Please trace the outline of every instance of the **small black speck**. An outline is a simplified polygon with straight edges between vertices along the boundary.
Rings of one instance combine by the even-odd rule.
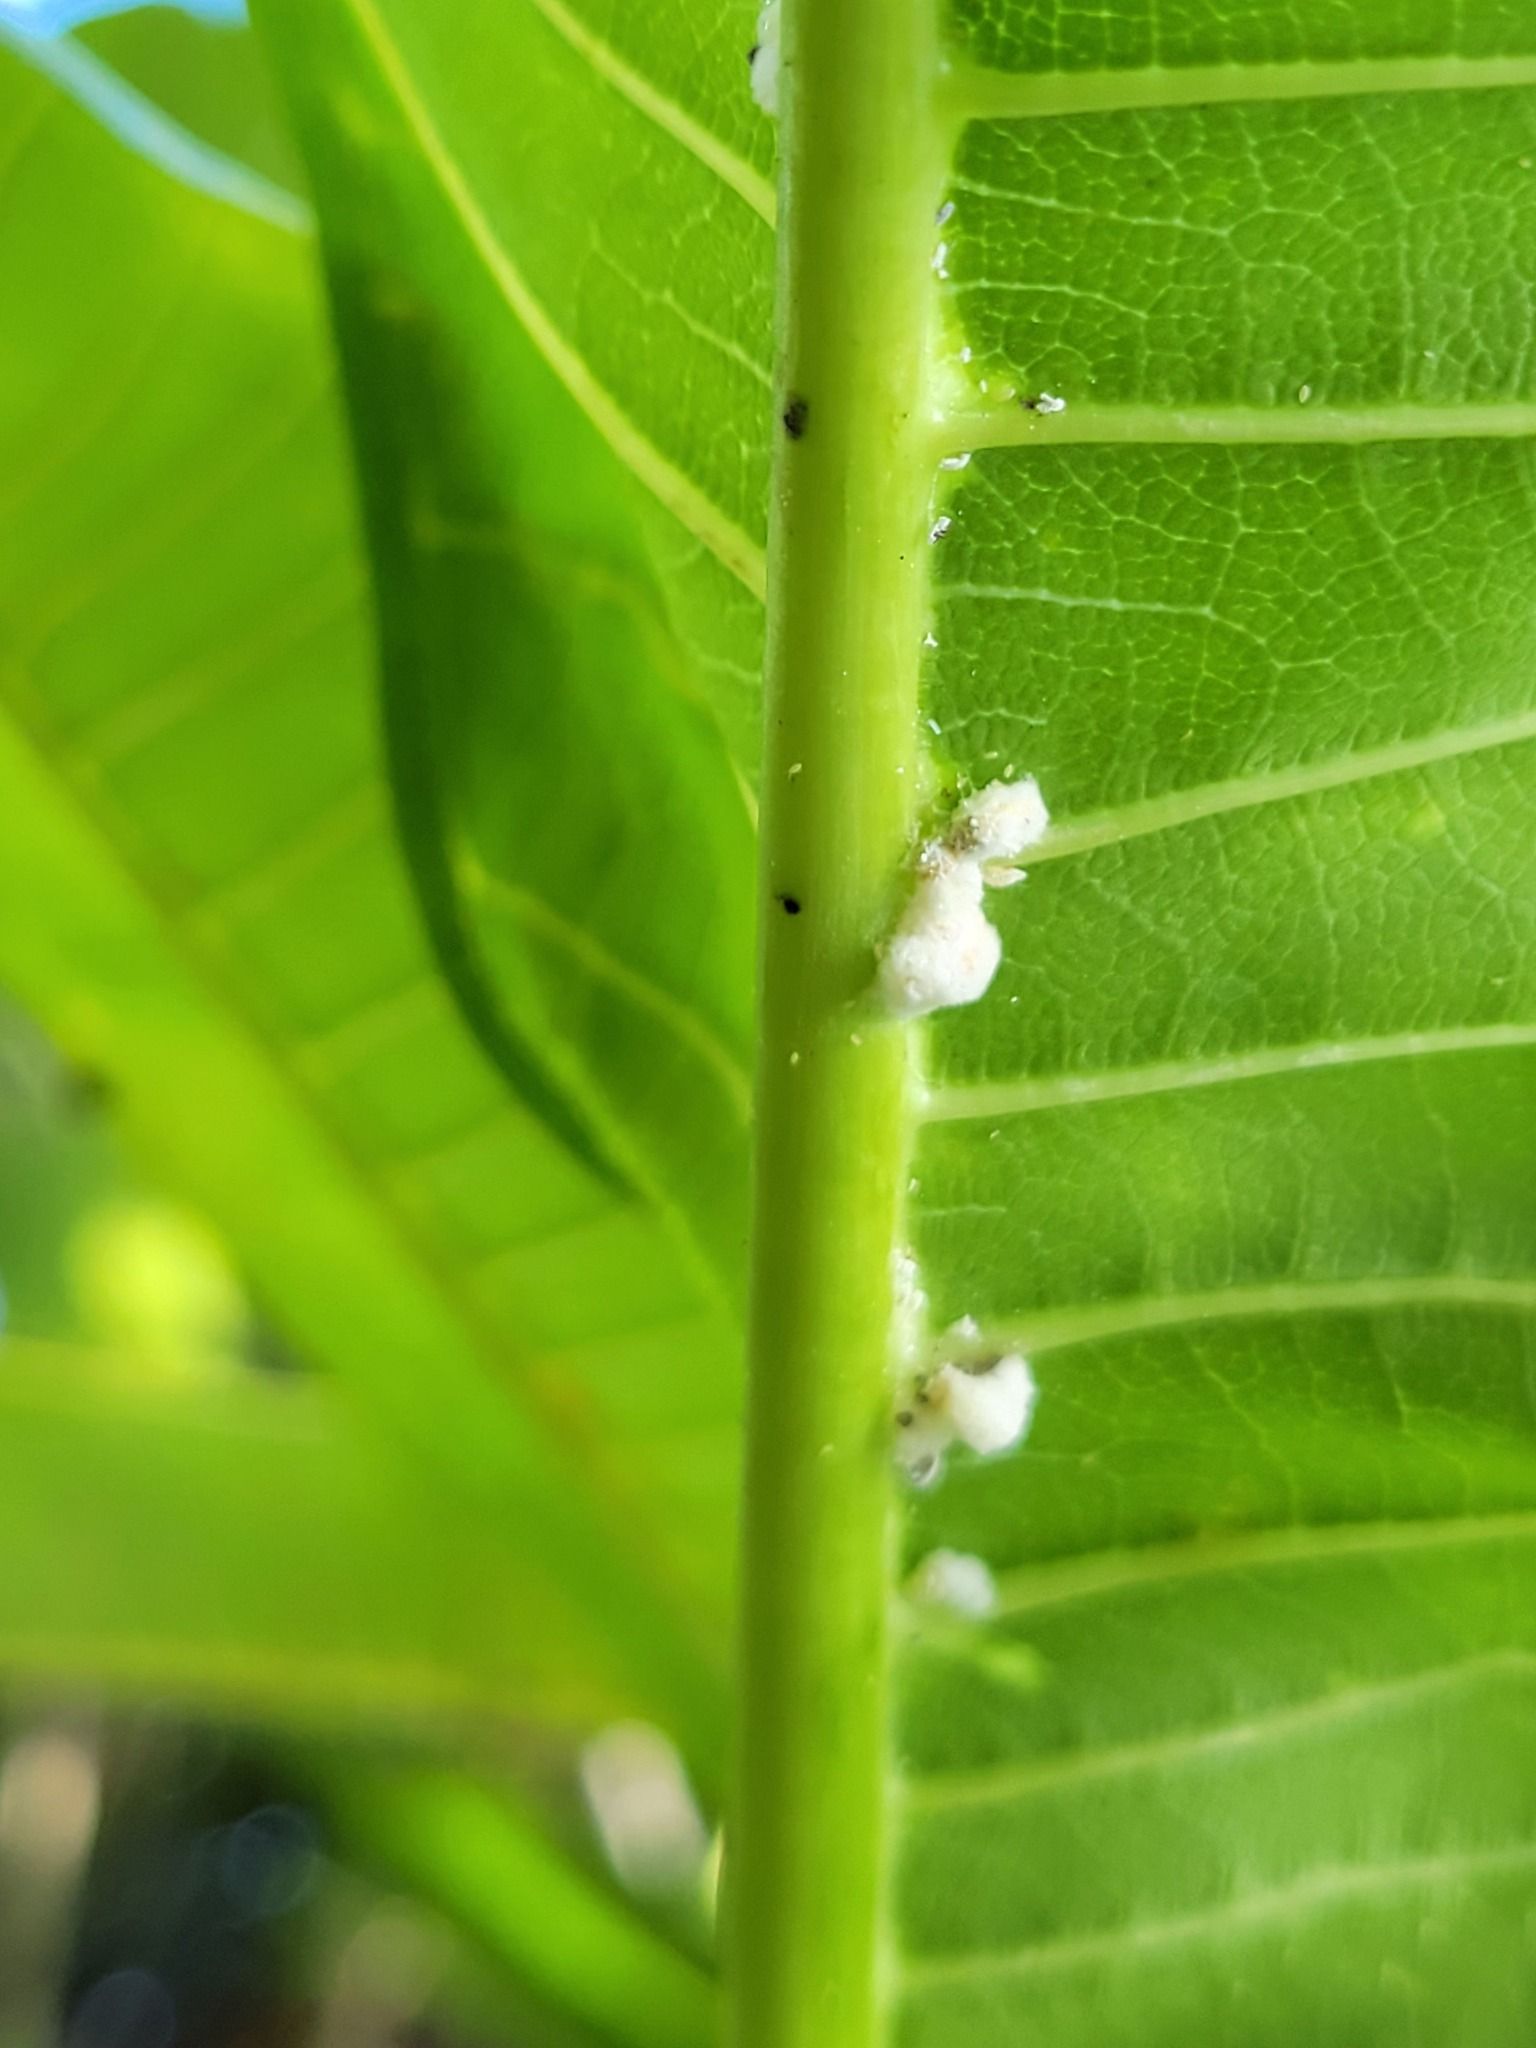
[[[747,61],[749,66],[754,63],[760,51],[760,44],[755,44],[747,51]]]
[[[809,415],[809,400],[793,394],[787,402],[782,418],[784,429],[791,440],[799,440],[805,433]]]
[[[913,1424],[916,1417],[909,1411],[901,1411],[895,1418],[897,1425],[902,1428],[910,1428]]]
[[[776,897],[787,914],[793,916],[799,915],[802,907],[799,899],[795,896],[781,893]]]

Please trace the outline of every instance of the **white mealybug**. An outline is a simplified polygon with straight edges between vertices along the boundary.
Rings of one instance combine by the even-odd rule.
[[[968,1371],[952,1365],[940,1369],[945,1382],[944,1397],[956,1437],[979,1455],[992,1455],[1014,1447],[1026,1434],[1037,1396],[1037,1387],[1027,1361],[1018,1354],[1007,1354],[982,1371]]]
[[[979,866],[969,862],[944,866],[939,872],[920,876],[880,962],[879,984],[887,1009],[897,1017],[919,1017],[936,1009],[975,1002],[988,990],[1001,959],[1001,939],[982,909],[983,878]]]
[[[989,1617],[997,1606],[997,1589],[993,1574],[983,1559],[974,1555],[941,1548],[932,1552],[914,1571],[909,1590],[913,1598],[928,1606],[940,1607],[967,1618],[980,1620]]]
[[[994,782],[965,801],[944,838],[930,841],[920,851],[913,891],[882,951],[877,985],[887,1011],[900,1018],[913,1018],[979,1000],[991,984],[1002,958],[1002,940],[981,907],[985,887],[1008,887],[1025,878],[1011,863],[1029,846],[1038,842],[1049,825],[1049,814],[1034,777]]]
[[[757,21],[755,42],[749,56],[751,90],[754,101],[764,113],[776,117],[779,111],[780,45],[780,0],[764,0]]]
[[[1037,1386],[1026,1358],[1009,1353],[987,1365],[968,1368],[950,1362],[941,1365],[914,1386],[897,1411],[898,1457],[914,1484],[928,1486],[940,1475],[946,1450],[957,1440],[984,1457],[1013,1448],[1027,1434],[1037,1398]]]
[[[1049,813],[1035,778],[1027,776],[1015,781],[996,780],[967,799],[958,811],[947,842],[957,857],[980,862],[989,886],[1007,885],[1017,872],[1005,866],[1043,838],[1049,826]]]

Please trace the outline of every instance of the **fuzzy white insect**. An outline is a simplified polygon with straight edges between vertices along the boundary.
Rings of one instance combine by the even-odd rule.
[[[940,1373],[945,1379],[944,1399],[957,1438],[979,1455],[993,1455],[1011,1448],[1026,1435],[1037,1397],[1037,1387],[1027,1361],[1018,1354],[1007,1354],[984,1371],[968,1372],[956,1366],[945,1366]]]
[[[780,0],[764,0],[757,21],[755,42],[749,58],[752,96],[759,109],[775,118],[779,111],[780,51],[780,31],[781,23]]]
[[[947,1450],[957,1440],[984,1457],[1012,1448],[1026,1436],[1039,1392],[1026,1358],[1009,1353],[986,1366],[973,1369],[946,1362],[918,1383],[897,1413],[898,1457],[914,1484],[928,1486],[939,1476]]]
[[[996,1610],[997,1586],[992,1573],[983,1559],[974,1555],[941,1548],[934,1551],[919,1565],[910,1583],[910,1592],[915,1599],[928,1606],[941,1607],[970,1619],[986,1619]]]
[[[979,1000],[991,984],[1002,958],[1001,938],[983,911],[984,888],[1010,886],[1025,878],[1011,863],[1029,846],[1038,842],[1049,825],[1049,814],[1035,779],[1027,776],[1016,782],[996,781],[971,796],[960,808],[946,836],[925,844],[918,857],[918,878],[879,961],[878,990],[887,1010],[898,1018],[913,1018]]]
[[[996,780],[974,794],[961,806],[946,842],[956,857],[980,863],[988,886],[1005,886],[1019,876],[1007,865],[1044,837],[1049,825],[1049,813],[1035,778],[1027,776],[1015,781]]]
[[[896,1017],[911,1018],[978,1000],[989,988],[1001,959],[1001,938],[982,910],[984,879],[978,862],[948,863],[936,872],[920,875],[899,921],[885,947],[879,968],[879,989],[887,1009]]]

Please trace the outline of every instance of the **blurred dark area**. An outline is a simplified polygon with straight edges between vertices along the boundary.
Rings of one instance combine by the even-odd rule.
[[[424,2017],[444,1972],[449,1939],[409,1903],[392,1899],[339,1861],[320,1812],[253,1735],[187,1723],[162,1710],[111,1708],[99,1701],[0,1695],[0,2048],[259,2048],[259,2044],[314,2044],[319,2048],[468,2040]],[[214,1233],[142,1181],[110,1136],[110,1092],[99,1077],[65,1063],[17,1010],[0,1005],[0,1275],[6,1307],[0,1369],[8,1346],[56,1347],[59,1372],[106,1351],[130,1372],[191,1378],[232,1369],[287,1370],[292,1361],[250,1305]]]

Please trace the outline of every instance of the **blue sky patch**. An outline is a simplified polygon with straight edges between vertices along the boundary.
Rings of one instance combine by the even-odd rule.
[[[106,16],[128,12],[144,4],[146,0],[0,0],[0,23],[42,37],[54,37]],[[234,24],[245,21],[245,0],[164,0],[182,12],[204,20]]]

